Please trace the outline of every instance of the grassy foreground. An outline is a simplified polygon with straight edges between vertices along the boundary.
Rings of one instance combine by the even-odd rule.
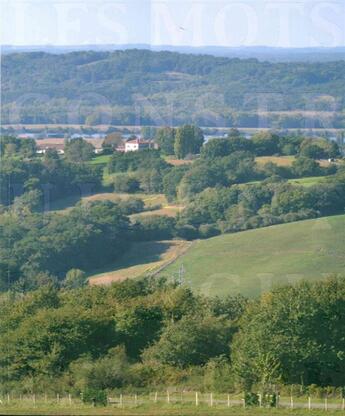
[[[232,234],[223,235],[206,240],[196,241],[192,248],[161,272],[165,276],[176,274],[183,265],[185,282],[193,288],[207,295],[221,295],[240,293],[246,296],[253,297],[269,290],[276,286],[295,282],[302,279],[313,280],[322,278],[332,273],[341,273],[345,271],[345,215],[341,215],[274,226]]]
[[[59,416],[66,415],[77,416],[95,415],[99,416],[106,415],[133,416],[137,415],[158,416],[195,416],[199,415],[206,416],[219,416],[223,415],[240,416],[282,416],[294,414],[295,415],[306,415],[312,413],[313,416],[317,416],[326,415],[324,410],[314,410],[310,411],[306,409],[298,409],[294,410],[286,409],[270,409],[248,408],[245,409],[240,407],[222,408],[203,406],[198,407],[187,405],[188,406],[163,405],[141,406],[133,408],[120,408],[115,406],[101,407],[94,407],[81,405],[67,407],[53,406],[25,408],[1,406],[0,411],[0,415],[46,415]],[[339,410],[328,410],[326,414],[331,415],[341,414]]]
[[[100,415],[133,415],[182,416],[207,415],[262,416],[266,415],[281,416],[293,413],[297,415],[305,415],[311,412],[314,416],[324,415],[327,409],[327,414],[335,415],[344,410],[344,400],[338,397],[329,397],[328,407],[323,407],[324,400],[313,396],[311,409],[307,409],[307,397],[293,397],[294,408],[290,408],[290,397],[281,396],[281,404],[279,408],[273,408],[243,407],[242,394],[229,395],[225,394],[214,394],[214,401],[210,402],[210,393],[199,393],[199,402],[195,402],[195,392],[171,392],[169,401],[164,392],[147,395],[137,395],[131,394],[123,395],[115,394],[108,398],[109,402],[107,406],[94,406],[80,402],[80,398],[69,396],[63,397],[23,396],[15,398],[2,397],[0,401],[0,415]]]

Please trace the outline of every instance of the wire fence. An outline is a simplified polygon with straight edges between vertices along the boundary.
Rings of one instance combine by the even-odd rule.
[[[126,408],[144,406],[167,405],[176,406],[202,406],[223,408],[238,407],[249,407],[249,404],[239,395],[213,393],[187,392],[154,392],[147,394],[121,394],[123,393],[112,394],[107,397],[107,405],[122,408]],[[25,395],[6,394],[0,396],[0,406],[29,408],[53,406],[72,407],[90,406],[90,403],[84,403],[81,396],[74,396],[71,394],[57,395],[41,394],[39,395],[35,394]],[[329,397],[324,398],[299,396],[297,397],[277,396],[275,407],[289,409],[299,409],[336,410],[345,411],[345,398]],[[269,407],[262,402],[259,394],[259,402],[255,405],[258,407]]]

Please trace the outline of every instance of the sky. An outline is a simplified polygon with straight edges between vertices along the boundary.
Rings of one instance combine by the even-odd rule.
[[[4,45],[72,45],[101,44],[136,44],[206,46],[255,46],[260,45],[280,47],[326,47],[345,46],[345,0],[298,0],[174,0],[43,0],[0,0],[0,43]]]

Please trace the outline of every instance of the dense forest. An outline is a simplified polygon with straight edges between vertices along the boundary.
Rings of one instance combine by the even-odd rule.
[[[101,52],[85,51],[54,55],[42,52],[5,54],[2,58],[1,66],[2,76],[2,123],[23,123],[30,124],[55,123],[78,124],[114,124],[129,125],[138,124],[169,125],[190,122],[206,126],[235,126],[254,127],[264,122],[273,127],[321,127],[344,127],[345,68],[343,62],[309,63],[305,62],[281,63],[260,62],[255,59],[234,59],[204,55],[181,54],[172,52],[154,52],[146,50],[125,50],[127,51]]]
[[[163,279],[130,280],[107,287],[94,287],[58,290],[52,283],[23,296],[1,297],[0,320],[1,331],[0,348],[0,381],[3,392],[22,393],[53,392],[63,394],[69,392],[78,395],[91,389],[95,398],[98,392],[163,390],[170,386],[188,390],[224,392],[247,391],[270,393],[285,389],[289,395],[294,387],[298,392],[331,393],[344,387],[344,326],[345,278],[333,276],[320,283],[300,283],[295,286],[286,286],[265,294],[259,300],[249,301],[241,297],[208,298],[193,294],[189,288]]]

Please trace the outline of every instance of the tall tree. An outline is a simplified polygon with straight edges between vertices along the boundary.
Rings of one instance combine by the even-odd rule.
[[[112,132],[114,133],[111,133],[106,136],[102,145],[103,148],[107,148],[114,149],[120,145],[124,144],[124,140],[121,133],[117,132]]]
[[[94,153],[94,149],[93,145],[81,138],[79,138],[68,141],[65,146],[65,155],[67,160],[71,162],[80,163],[88,161],[91,159]]]
[[[156,132],[155,138],[156,142],[164,155],[173,155],[174,153],[174,146],[176,131],[174,128],[168,127],[159,128]]]
[[[201,129],[193,125],[184,125],[177,129],[175,138],[174,147],[175,154],[177,158],[181,159],[185,158],[189,154],[196,154],[200,153],[201,146],[203,145],[204,139],[203,133]]]

